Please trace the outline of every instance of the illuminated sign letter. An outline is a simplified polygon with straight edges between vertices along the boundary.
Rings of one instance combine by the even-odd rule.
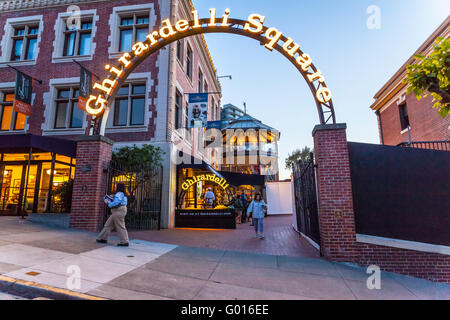
[[[294,43],[293,39],[289,38],[288,39],[283,46],[283,48],[290,56],[294,56],[297,51],[300,47],[297,43]]]
[[[194,26],[193,24],[192,28],[197,29],[201,27],[201,25],[199,21],[198,10],[193,10],[195,11],[192,11],[194,18]]]
[[[325,81],[324,77],[320,71],[321,70],[316,70],[318,71],[312,74],[308,74],[307,76],[309,81],[312,82],[316,80],[317,80],[322,83]]]
[[[182,32],[187,31],[189,28],[189,22],[186,20],[179,20],[176,24],[175,28],[176,28],[177,31]]]
[[[322,87],[316,91],[316,96],[319,102],[324,103],[329,102],[331,99],[331,91],[326,87]]]
[[[264,16],[257,14],[251,14],[248,19],[248,24],[247,22],[244,26],[244,30],[247,31],[254,33],[260,33],[263,29],[263,24],[265,20],[265,16]]]
[[[268,40],[272,40],[267,44],[265,45],[267,49],[269,49],[271,52],[273,49],[274,45],[278,42],[282,35],[282,32],[279,31],[275,28],[270,28],[268,29],[267,30],[265,36]]]
[[[119,59],[119,63],[120,61],[127,69],[132,63],[129,59],[131,58],[130,54],[127,52],[128,53],[124,53],[122,57]]]
[[[216,9],[214,8],[212,8],[209,10],[211,15],[209,26],[214,27],[216,26]]]
[[[108,100],[104,99],[102,95],[100,95],[97,97],[91,95],[89,99],[86,104],[86,110],[89,114],[93,115],[97,115],[101,113],[104,109]],[[95,105],[98,108],[93,108],[92,109],[91,104],[94,100],[96,100]]]
[[[143,42],[137,42],[137,43],[133,45],[132,49],[135,55],[137,56],[141,56],[143,53],[149,49],[149,46],[144,44]]]
[[[167,19],[161,22],[165,25],[160,29],[159,33],[162,38],[167,38],[176,34],[171,23],[169,19]]]
[[[121,68],[120,70],[114,67],[111,67],[109,64],[105,66],[105,68],[107,71],[108,69],[111,74],[115,74],[117,76],[115,77],[121,78],[123,76],[124,72],[123,68],[122,70]]]
[[[222,25],[224,27],[228,27],[228,18],[230,13],[230,9],[228,8],[224,10],[226,11],[225,12],[223,16]]]
[[[157,31],[153,31],[151,34],[147,35],[147,37],[150,41],[150,45],[153,46],[157,44],[158,43],[157,38],[159,37],[159,33]]]
[[[312,61],[311,57],[307,54],[304,53],[304,54],[298,56],[296,60],[297,63],[301,66],[303,71],[308,71],[309,67],[312,65]]]
[[[113,90],[117,83],[117,81],[115,80],[105,79],[102,83],[102,85],[95,83],[93,88],[96,89],[98,89],[104,92],[108,95],[110,95],[112,90]]]

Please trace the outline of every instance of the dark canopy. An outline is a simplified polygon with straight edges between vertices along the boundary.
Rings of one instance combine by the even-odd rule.
[[[30,148],[33,148],[33,152],[52,152],[69,157],[76,158],[76,147],[77,143],[75,141],[28,134],[15,134],[11,135],[0,135],[0,152],[21,152],[28,153]]]

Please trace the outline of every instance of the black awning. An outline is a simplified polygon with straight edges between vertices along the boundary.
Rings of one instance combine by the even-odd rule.
[[[76,148],[77,144],[75,141],[50,137],[41,136],[29,134],[14,134],[10,135],[0,135],[0,152],[23,152],[27,153],[30,148],[33,148],[33,152],[37,151],[52,152],[69,157],[76,158]]]
[[[265,176],[261,175],[248,174],[244,174],[235,172],[220,171],[220,172],[227,181],[229,183],[234,186],[248,185],[257,186],[264,186],[265,184]]]

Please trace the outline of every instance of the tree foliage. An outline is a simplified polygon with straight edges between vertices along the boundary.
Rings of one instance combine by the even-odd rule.
[[[288,156],[285,160],[285,167],[288,171],[292,169],[294,164],[298,162],[300,160],[304,161],[308,161],[310,158],[310,154],[312,151],[309,147],[305,146],[304,148],[300,150],[300,149],[295,150],[291,153]]]
[[[128,168],[142,169],[147,170],[153,170],[161,166],[162,162],[162,157],[165,153],[163,152],[161,148],[146,144],[141,147],[134,145],[132,147],[126,146],[113,153],[112,160],[119,164]]]
[[[57,188],[52,193],[60,199],[56,203],[52,203],[52,210],[53,212],[57,212],[70,213],[71,211],[72,200],[73,186],[73,180],[71,179],[65,182],[64,182]]]
[[[450,110],[450,39],[438,38],[432,52],[428,55],[416,55],[417,63],[407,66],[407,72],[405,80],[408,84],[407,94],[413,92],[418,100],[422,99],[430,94],[433,98],[435,103],[433,107],[437,109],[439,114],[444,118],[449,114]]]

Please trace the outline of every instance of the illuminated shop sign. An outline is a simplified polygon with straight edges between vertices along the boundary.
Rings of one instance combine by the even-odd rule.
[[[229,22],[230,9],[226,9],[222,17],[216,18],[216,9],[210,9],[210,16],[208,24],[203,24],[199,18],[197,10],[192,11],[194,19],[190,21],[182,19],[173,23],[168,19],[163,20],[161,28],[152,32],[147,35],[147,40],[143,42],[137,42],[132,47],[132,52],[124,53],[118,60],[120,64],[116,67],[107,64],[104,69],[108,70],[112,77],[105,79],[100,83],[95,83],[93,87],[101,93],[96,96],[91,95],[87,102],[86,111],[92,115],[99,115],[104,111],[108,104],[108,98],[117,85],[120,79],[125,75],[127,70],[137,62],[134,58],[139,58],[149,52],[151,48],[157,46],[160,40],[169,40],[174,37],[181,38],[189,36],[192,32],[197,30],[217,32],[232,28],[233,24]],[[325,85],[324,75],[313,67],[311,56],[300,51],[300,45],[295,42],[292,38],[285,38],[282,32],[273,27],[265,29],[264,26],[265,16],[258,14],[251,14],[243,26],[242,32],[251,35],[262,34],[266,40],[265,47],[271,51],[282,41],[282,48],[287,55],[295,59],[297,65],[305,74],[305,79],[315,87],[315,97],[319,103],[326,103],[331,101],[331,92]]]
[[[215,183],[221,187],[225,190],[229,187],[229,185],[225,179],[217,176],[213,174],[204,174],[202,175],[194,176],[194,177],[184,182],[183,181],[182,188],[185,192],[186,191],[193,185],[200,181],[209,181]]]

